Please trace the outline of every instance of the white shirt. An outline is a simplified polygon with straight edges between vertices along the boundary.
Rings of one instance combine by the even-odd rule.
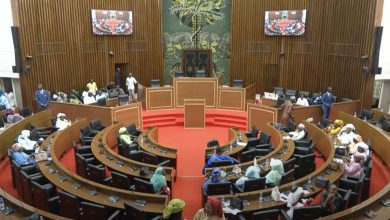
[[[296,102],[297,105],[305,106],[309,106],[309,104],[306,98],[298,98]]]
[[[95,96],[88,97],[90,96],[87,96],[83,98],[84,104],[90,104],[96,102],[95,98],[93,97]]]
[[[88,91],[83,91],[82,94],[83,99],[84,97],[88,96]]]
[[[29,150],[33,150],[34,148],[37,144],[37,142],[35,141],[30,140],[28,137],[24,137],[21,135],[19,135],[18,140],[18,142],[24,149]]]
[[[129,91],[130,90],[134,90],[135,88],[135,83],[137,83],[136,79],[133,77],[127,77],[126,80],[126,85]]]
[[[298,132],[299,131],[289,132],[289,136],[290,135],[292,140],[301,140],[305,135],[305,131],[303,130],[300,131]]]
[[[63,120],[57,119],[56,123],[56,127],[59,128],[60,131],[71,125],[71,122],[65,119]]]
[[[100,94],[102,95],[96,95],[96,100],[103,99],[107,98],[107,96],[103,93]]]

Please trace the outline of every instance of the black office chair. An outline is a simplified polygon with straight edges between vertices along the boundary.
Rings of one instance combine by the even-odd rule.
[[[126,220],[146,220],[150,219],[147,217],[147,215],[141,207],[133,205],[134,204],[126,203],[125,201],[124,206],[125,210],[124,215]]]
[[[76,163],[76,172],[78,175],[83,177],[86,178],[88,177],[88,164],[95,162],[95,158],[91,157],[85,157],[84,155],[77,153],[76,154],[76,159],[75,157]]]
[[[233,80],[232,85],[232,87],[239,88],[243,88],[244,84],[244,81],[242,80]]]
[[[206,77],[206,71],[204,70],[196,70],[195,72],[195,76],[198,77]]]
[[[292,169],[284,173],[280,181],[280,185],[281,185],[292,182],[294,181],[295,171],[295,169]]]
[[[160,79],[154,79],[150,81],[150,86],[153,87],[160,87],[161,86]]]
[[[258,133],[259,131],[256,126],[252,126],[252,128],[250,132],[247,132],[245,133],[248,139],[251,138],[257,138]]]
[[[153,185],[149,182],[138,178],[134,178],[134,181],[135,191],[139,192],[148,193],[154,193]]]
[[[82,134],[83,134],[85,139],[93,139],[93,138],[98,132],[99,131],[95,131],[91,130],[90,125],[86,125],[80,129]]]
[[[80,219],[80,211],[81,211],[79,198],[75,196],[74,195],[60,190],[60,191],[57,192],[59,198],[58,203],[59,201],[59,214],[64,217],[72,219]]]
[[[32,115],[32,114],[31,110],[27,107],[23,107],[25,108],[20,109],[19,113],[21,113],[19,114],[25,118]]]
[[[256,146],[259,145],[260,145],[260,138],[251,138],[247,140],[247,143],[245,147],[245,150],[249,150],[256,149]]]
[[[112,178],[111,177],[107,177],[106,174],[105,167],[100,165],[88,164],[87,167],[87,178],[93,181],[98,183],[107,185],[111,184],[112,180]]]
[[[213,139],[213,140],[208,141],[207,144],[207,148],[214,147],[219,147],[219,143],[218,140]]]
[[[389,118],[384,115],[382,115],[379,119],[378,121],[371,120],[370,124],[371,123],[377,126],[378,127],[382,128],[383,127],[383,123],[388,120],[388,119]]]
[[[291,170],[295,169],[296,160],[297,159],[293,157],[291,158],[283,164],[284,168],[284,171],[287,172]]]
[[[301,155],[297,154],[293,154],[293,158],[294,156],[296,159],[296,164],[297,166],[295,170],[295,178],[298,179],[309,174],[315,170],[315,154]]]
[[[102,125],[101,120],[99,119],[95,119],[91,121],[90,122],[90,128],[95,131],[99,131],[103,130],[106,126]]]
[[[159,159],[157,155],[147,152],[143,151],[141,151],[142,153],[142,157],[141,155],[142,161],[143,163],[155,165],[159,164]]]
[[[34,207],[43,210],[54,213],[58,213],[59,207],[58,201],[59,197],[57,195],[56,187],[52,184],[47,181],[47,179],[42,176],[35,176],[37,177],[32,177],[31,180],[32,185],[31,187],[31,191],[34,197]]]
[[[116,171],[111,171],[112,185],[114,187],[122,189],[129,190],[131,189],[131,185],[130,180],[128,176],[121,173],[115,172]]]
[[[260,143],[258,144],[268,144],[270,143],[271,135],[263,131],[261,131],[260,136],[260,141],[259,139]]]
[[[137,137],[143,132],[139,130],[136,128],[136,127],[135,123],[131,123],[133,124],[128,125],[126,128],[129,134],[134,136],[138,136]]]
[[[366,109],[363,109],[361,113],[359,118],[363,120],[364,120],[364,119],[368,121],[372,119],[373,117],[374,112]]]
[[[245,182],[243,188],[238,187],[234,182],[233,186],[237,193],[247,192],[254,191],[265,189],[266,186],[265,181],[266,183],[266,179],[265,177],[261,177],[259,178],[247,180]]]
[[[105,206],[92,203],[88,202],[81,202],[80,205],[82,211],[81,214],[81,218],[84,219],[104,220],[113,220],[120,219],[121,212],[120,210],[116,210],[115,212],[110,215],[108,211]]]
[[[263,152],[258,149],[253,149],[246,151],[241,154],[240,161],[241,163],[249,161],[253,161],[254,158],[259,157],[261,156]]]
[[[20,179],[22,186],[22,195],[20,195],[26,203],[30,204],[34,204],[34,198],[31,190],[32,186],[32,179],[35,177],[42,177],[42,173],[39,170],[35,165],[28,165],[30,166],[26,166],[20,167],[20,171],[19,176],[20,174]]]
[[[314,150],[314,143],[313,143],[307,147],[295,147],[294,152],[294,154],[305,155],[312,154],[314,153],[313,148]]]
[[[382,125],[382,129],[385,131],[390,132],[390,122],[387,120],[383,122]]]
[[[305,98],[309,98],[310,94],[310,92],[305,91],[301,91],[299,92],[299,96],[300,98],[301,94],[303,94]]]
[[[207,188],[207,192],[205,192],[207,196],[218,195],[222,195],[231,194],[231,183],[229,182],[223,182],[221,183],[209,183]]]
[[[268,210],[256,212],[251,215],[250,218],[245,218],[243,214],[239,214],[238,217],[239,220],[244,220],[248,219],[253,220],[278,220],[279,218],[279,209],[270,209],[272,210]]]
[[[118,98],[118,102],[117,100],[118,106],[127,105],[129,104],[129,95],[119,95]]]
[[[311,138],[306,139],[298,140],[294,141],[294,145],[297,147],[308,147],[313,143]]]
[[[106,107],[107,105],[107,103],[106,98],[101,98],[97,100],[97,105],[99,106]]]
[[[283,209],[281,211],[281,219],[284,220],[311,220],[319,218],[321,216],[322,208],[320,205],[312,205],[314,206],[299,207],[294,209],[293,219],[292,217],[291,219]]]
[[[349,189],[348,190],[344,189],[338,188],[337,191],[337,193],[343,197],[346,197],[347,194],[349,194],[348,199],[348,201],[346,205],[346,208],[348,208],[352,207],[356,205],[358,201],[358,194],[351,191],[353,190]]]

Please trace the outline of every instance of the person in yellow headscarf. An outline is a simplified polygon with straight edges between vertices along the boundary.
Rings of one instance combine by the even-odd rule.
[[[120,142],[128,145],[132,143],[131,136],[128,132],[126,128],[127,127],[121,127],[118,132],[119,134],[119,138]]]
[[[171,220],[182,219],[181,216],[183,210],[185,206],[185,202],[183,200],[179,199],[172,199],[164,209],[163,214],[163,219],[166,220]]]
[[[340,132],[344,125],[344,122],[342,120],[336,119],[333,123],[328,125],[325,129],[325,132],[330,134],[334,136],[337,136]]]

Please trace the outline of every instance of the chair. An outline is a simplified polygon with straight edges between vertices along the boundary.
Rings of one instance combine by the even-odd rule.
[[[154,193],[153,185],[149,182],[138,178],[134,178],[134,181],[135,191],[139,192],[148,193]]]
[[[91,164],[88,164],[87,167],[87,178],[95,182],[102,184],[108,185],[111,183],[112,179],[113,178],[109,177],[106,176],[106,172],[104,166],[95,165]]]
[[[208,141],[207,144],[207,148],[214,147],[219,147],[219,143],[218,140],[213,139],[213,140]]]
[[[321,216],[322,208],[320,205],[312,205],[314,206],[299,207],[294,209],[294,212],[292,220],[311,220],[319,218]],[[283,209],[281,211],[281,219],[284,220],[291,220],[291,219]]]
[[[37,177],[32,177],[31,180],[32,185],[31,190],[34,197],[34,207],[35,207],[42,210],[54,213],[58,213],[59,207],[58,201],[59,197],[57,195],[56,188],[53,184],[49,183],[48,182],[43,176],[35,176]]]
[[[337,192],[345,201],[344,206],[345,204],[345,206],[341,208],[345,208],[343,209],[349,208],[357,204],[357,193],[351,192],[353,191],[351,189],[347,189],[349,190],[339,188],[338,187]],[[346,200],[347,198],[348,200],[347,202]]]
[[[295,147],[294,152],[294,154],[305,155],[312,154],[314,151],[313,152],[314,144],[313,142],[310,146],[306,147]]]
[[[279,218],[279,209],[271,209],[273,210],[268,210],[256,212],[251,215],[249,219],[254,220],[260,220],[258,219],[265,220],[278,220]],[[243,214],[239,214],[238,217],[239,220],[245,220],[248,218],[245,218]]]
[[[207,196],[216,195],[222,195],[231,194],[231,186],[230,182],[224,182],[222,183],[209,183],[207,188],[207,192],[205,192]]]
[[[175,73],[175,77],[184,77],[184,72],[180,71],[176,71]]]
[[[280,185],[292,182],[294,181],[295,171],[295,169],[292,169],[284,173],[280,181]]]
[[[100,119],[95,119],[91,121],[90,122],[90,128],[95,131],[100,131],[104,129],[105,128],[104,124],[103,126]]]
[[[117,100],[118,106],[127,105],[129,104],[129,95],[119,95],[118,98],[118,102]]]
[[[293,158],[290,159],[283,164],[284,168],[284,171],[287,172],[291,170],[295,169],[296,160],[297,159],[293,157]]]
[[[260,145],[260,138],[250,138],[250,140],[249,138],[245,147],[246,150],[250,150],[255,149],[257,145]]]
[[[259,144],[268,144],[270,143],[271,135],[267,133],[262,131],[260,134],[260,137]]]
[[[390,132],[390,122],[387,120],[383,122],[382,125],[382,129],[385,131]]]
[[[80,219],[80,211],[81,211],[80,207],[80,203],[79,198],[71,194],[60,190],[60,191],[57,192],[59,198],[58,203],[59,201],[59,214],[64,217],[74,219]]]
[[[85,139],[93,139],[93,138],[97,133],[97,131],[92,131],[90,127],[90,125],[87,125],[81,128],[81,132],[84,136]]]
[[[232,87],[239,88],[243,88],[244,81],[242,80],[233,80],[232,85]]]
[[[204,70],[196,70],[195,73],[195,77],[206,77],[206,71]]]
[[[147,152],[143,151],[141,151],[142,153],[142,157],[141,155],[142,161],[142,162],[148,164],[157,165],[159,163],[159,159],[157,155]]]
[[[107,105],[106,98],[101,98],[97,100],[97,105],[100,106],[106,107]]]
[[[388,120],[388,118],[384,115],[382,115],[379,119],[378,121],[371,120],[371,123],[376,125],[377,126],[381,128],[383,127],[383,122]]]
[[[119,92],[116,90],[111,90],[113,91],[109,92],[108,96],[110,97],[108,98],[115,98],[119,96]]]
[[[150,81],[150,87],[160,87],[161,86],[160,79],[154,79]]]
[[[107,210],[105,206],[92,203],[88,202],[81,202],[80,205],[82,211],[81,214],[81,218],[84,219],[104,220],[109,220],[120,219],[120,214],[121,214],[120,210],[116,210],[113,214],[109,215]]]
[[[246,133],[247,138],[257,138],[258,133],[259,131],[256,126],[252,126],[252,128],[250,132],[246,132],[245,135]]]
[[[310,94],[310,92],[305,91],[301,91],[299,92],[299,96],[300,98],[301,94],[303,94],[305,98],[309,98]],[[314,93],[313,96],[314,98]]]
[[[25,118],[32,115],[32,114],[31,110],[27,107],[23,107],[25,108],[20,109],[19,113],[21,113],[19,114]]]
[[[295,157],[297,166],[296,169],[295,178],[297,179],[299,178],[307,175],[315,170],[315,154],[309,154],[305,155],[293,154],[293,157]]]
[[[227,160],[221,160],[219,161],[213,161],[210,165],[209,167],[212,168],[212,167],[216,167],[227,166],[232,165],[231,161]]]
[[[14,177],[13,177],[15,182],[15,186],[18,194],[22,199],[23,197],[23,187],[21,179],[21,175],[20,172],[21,166],[17,164],[13,159],[11,162],[11,165],[12,173],[14,173]]]
[[[28,165],[30,166],[25,166],[20,168],[20,179],[22,183],[22,186],[23,194],[21,195],[24,201],[29,204],[34,204],[34,200],[33,195],[31,190],[32,184],[31,186],[31,181],[33,177],[42,176],[42,174],[39,170],[35,165]]]
[[[239,187],[234,183],[233,186],[237,192],[238,191],[240,193],[246,192],[255,191],[263,189],[265,189],[266,186],[265,181],[266,183],[266,178],[264,177],[254,179],[246,180],[244,184],[243,189],[242,189]]]
[[[135,123],[131,123],[133,124],[128,125],[126,128],[129,134],[134,136],[138,136],[143,132],[139,130],[136,128],[136,127]]]
[[[148,220],[148,218],[146,214],[142,208],[138,206],[131,204],[125,202],[124,205],[125,211],[124,215],[126,220]]]
[[[88,177],[88,164],[94,162],[95,160],[96,159],[92,157],[88,158],[84,157],[84,155],[77,153],[76,154],[76,172],[78,175],[83,177],[86,178]]]
[[[284,89],[281,87],[274,87],[274,93],[277,94],[283,94],[284,93]]]
[[[246,151],[241,154],[240,161],[241,163],[249,161],[253,161],[254,158],[259,157],[261,156],[263,152],[262,152],[258,149],[253,149]]]
[[[128,176],[121,173],[115,172],[116,171],[111,171],[112,185],[113,187],[128,190],[130,190],[131,186],[130,180]]]
[[[371,120],[373,118],[373,114],[375,114],[371,111],[366,109],[363,109],[359,117],[360,119],[365,120],[363,119],[367,120]]]
[[[299,140],[294,141],[294,145],[297,147],[308,147],[312,144],[312,140],[310,137],[309,139],[305,139]]]
[[[142,151],[131,151],[128,156],[129,159],[137,161],[142,162],[142,158],[143,154]]]

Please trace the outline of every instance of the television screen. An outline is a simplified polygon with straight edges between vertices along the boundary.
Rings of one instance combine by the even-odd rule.
[[[93,34],[98,35],[129,35],[133,33],[133,28],[132,11],[125,11],[105,10],[101,10],[91,9],[92,24]]]
[[[284,36],[300,36],[305,33],[306,19],[306,10],[286,10],[282,11],[265,11],[265,19],[264,32],[266,35],[273,36],[283,35]]]

